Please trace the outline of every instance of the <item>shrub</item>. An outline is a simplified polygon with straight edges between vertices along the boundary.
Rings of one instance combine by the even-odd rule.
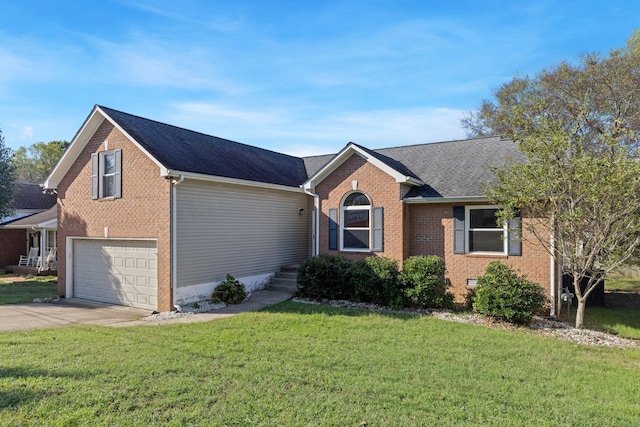
[[[246,299],[247,295],[244,285],[242,284],[229,274],[227,274],[225,281],[216,287],[210,295],[211,301],[214,303],[218,303],[223,302],[227,304],[240,304]]]
[[[361,300],[378,304],[396,307],[402,306],[402,289],[400,285],[399,276],[398,265],[397,261],[383,257],[371,256],[360,262],[360,269],[362,273],[354,278],[357,293],[357,297]]]
[[[319,299],[325,298],[330,299],[346,299],[350,300],[354,298],[356,293],[353,279],[354,273],[354,262],[341,255],[337,255],[322,254],[307,259],[298,267],[298,273],[297,284],[300,296],[308,298]]]
[[[481,314],[502,319],[512,323],[527,324],[531,322],[534,313],[542,309],[547,300],[543,289],[538,283],[527,280],[525,276],[518,276],[511,267],[499,261],[493,261],[487,267],[484,275],[477,279],[477,287],[473,303],[473,310]]]
[[[476,292],[476,287],[472,287],[467,290],[465,297],[464,309],[472,309],[473,305],[473,302],[475,298]]]
[[[453,308],[454,296],[446,290],[452,285],[449,280],[444,278],[445,268],[445,264],[443,259],[434,255],[428,256],[413,256],[405,260],[401,277],[402,285],[404,289],[405,298],[409,304],[420,307],[438,307]]]

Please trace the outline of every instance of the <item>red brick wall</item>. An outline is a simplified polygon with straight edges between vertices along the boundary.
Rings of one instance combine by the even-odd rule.
[[[467,279],[474,279],[483,274],[486,267],[491,261],[498,259],[513,266],[520,274],[525,274],[529,279],[541,284],[549,296],[550,268],[550,257],[542,246],[528,242],[536,241],[523,226],[522,256],[457,254],[453,254],[453,204],[406,204],[401,201],[403,188],[392,177],[359,156],[354,154],[316,186],[315,192],[320,196],[320,211],[319,244],[321,253],[341,254],[353,259],[360,259],[373,255],[383,256],[397,260],[401,264],[403,260],[412,255],[436,255],[444,258],[447,269],[447,276],[452,282],[452,291],[456,296],[457,301],[463,301],[468,292]],[[341,203],[345,195],[353,191],[352,184],[354,180],[358,181],[358,190],[369,196],[373,206],[384,206],[384,252],[364,252],[332,251],[328,250],[328,221],[329,209],[336,208],[340,212]],[[525,225],[528,221],[526,215],[523,219]]]
[[[21,255],[27,255],[27,232],[23,229],[0,229],[0,266],[17,265]]]
[[[150,238],[157,239],[158,266],[158,311],[169,311],[172,307],[170,272],[171,183],[159,175],[159,168],[141,151],[120,132],[105,120],[93,136],[58,187],[58,291],[64,295],[66,284],[66,238],[79,236],[103,238],[106,226],[110,238]],[[122,149],[122,199],[91,200],[91,153],[105,151],[105,141],[108,141],[108,150]]]
[[[444,258],[447,271],[447,277],[452,281],[452,290],[455,294],[458,301],[463,301],[468,291],[467,279],[474,279],[483,274],[486,267],[491,261],[498,259],[513,266],[520,274],[525,274],[529,279],[542,285],[549,297],[550,289],[550,256],[542,246],[534,244],[535,238],[523,226],[522,256],[501,256],[462,254],[453,254],[453,204],[416,204],[409,205],[410,217],[410,255],[437,255]],[[528,221],[525,215],[522,222],[526,225]]]
[[[320,196],[320,218],[319,237],[320,253],[342,254],[353,259],[360,259],[373,255],[383,256],[401,261],[405,258],[408,248],[404,241],[405,207],[401,200],[401,186],[389,175],[356,154],[354,154],[316,186],[315,192]],[[384,229],[383,252],[368,252],[328,251],[328,221],[329,209],[336,208],[340,212],[341,203],[345,195],[353,191],[352,184],[354,180],[358,181],[357,191],[364,193],[369,197],[373,207],[380,206],[384,207]],[[338,242],[339,248],[341,235]]]

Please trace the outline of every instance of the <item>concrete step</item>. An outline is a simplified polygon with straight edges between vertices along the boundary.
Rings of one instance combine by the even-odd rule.
[[[266,288],[269,290],[284,292],[293,293],[297,292],[297,265],[293,265],[289,266],[285,266],[281,267],[280,271],[275,273],[275,277],[272,278],[269,284]]]
[[[274,277],[271,281],[267,288],[271,290],[274,290],[293,293],[297,291],[297,283],[296,279],[286,278],[282,278]]]
[[[290,279],[297,280],[298,275],[297,271],[279,271],[281,272],[276,272],[275,277],[276,278]]]
[[[298,269],[298,265],[290,265],[286,266],[282,266],[280,269],[280,272],[292,272],[297,274]]]

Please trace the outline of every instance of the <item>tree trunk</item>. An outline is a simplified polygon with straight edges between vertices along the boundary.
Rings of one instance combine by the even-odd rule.
[[[578,301],[578,305],[576,313],[575,327],[579,329],[585,328],[584,327],[584,315],[586,303],[586,299],[579,296]]]

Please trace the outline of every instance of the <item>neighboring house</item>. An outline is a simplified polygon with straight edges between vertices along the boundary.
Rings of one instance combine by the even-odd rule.
[[[32,247],[39,248],[39,255],[48,253],[48,251],[56,246],[56,230],[57,226],[56,215],[56,194],[45,194],[42,187],[36,184],[27,184],[17,183],[15,187],[15,193],[12,207],[15,212],[12,216],[0,219],[0,267],[17,265],[21,255],[26,255]]]
[[[557,295],[556,271],[550,256],[539,246],[517,240],[495,222],[495,206],[489,206],[481,185],[493,179],[489,165],[501,166],[509,158],[522,159],[514,142],[497,137],[371,150],[351,142],[336,155],[297,158],[149,120],[96,105],[45,183],[45,188],[58,192],[58,292],[74,297],[117,303],[161,311],[205,297],[229,272],[251,289],[263,287],[281,266],[300,262],[318,253],[338,253],[355,258],[376,255],[402,260],[412,255],[433,254],[444,257],[456,297],[462,300],[489,262],[495,259],[503,259],[546,288],[548,295]],[[518,227],[525,217],[512,220],[512,227]]]

